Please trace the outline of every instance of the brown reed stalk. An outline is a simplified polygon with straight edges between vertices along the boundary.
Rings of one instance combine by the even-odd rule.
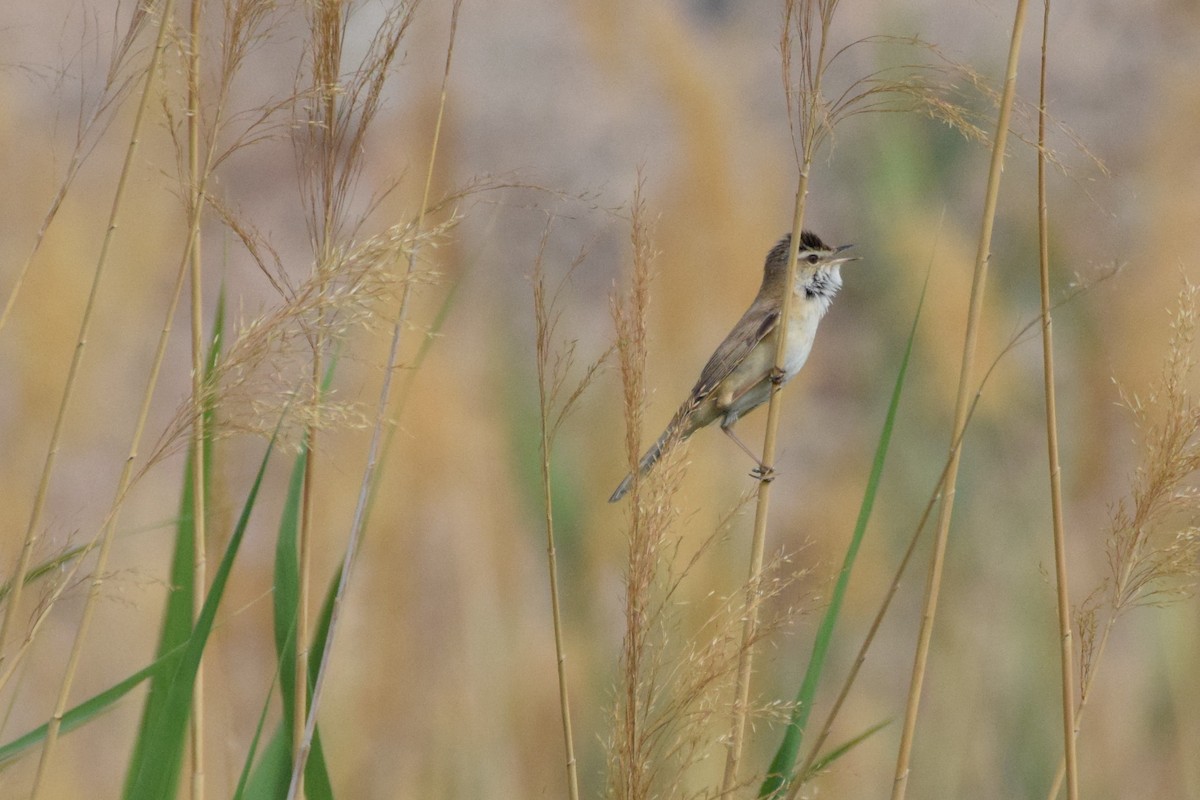
[[[1049,230],[1046,188],[1046,89],[1050,0],[1045,0],[1039,78],[1039,105],[1037,163],[1038,223],[1039,233],[1039,264],[1043,350],[1044,391],[1046,400],[1046,426],[1056,582],[1056,598],[1059,627],[1063,741],[1069,800],[1079,800],[1074,710],[1075,702],[1072,625],[1062,501],[1061,468],[1059,457],[1057,411],[1049,278]]]
[[[422,200],[415,227],[414,245],[409,251],[408,267],[395,323],[365,466],[338,585],[334,598],[324,647],[316,674],[312,680],[312,696],[305,716],[296,716],[295,727],[303,733],[294,743],[293,764],[287,799],[303,796],[303,773],[315,733],[316,714],[324,687],[343,600],[366,520],[366,511],[378,458],[391,390],[391,379],[398,365],[400,343],[408,312],[408,305],[416,269],[419,246],[429,202],[444,112],[461,0],[455,0],[452,9],[449,41]],[[361,100],[357,119],[353,124],[348,116],[335,114],[333,104],[327,108],[329,124],[343,126],[349,136],[338,143],[359,152],[368,126],[377,110],[381,92],[401,39],[411,22],[415,7],[415,3],[406,6],[402,14],[393,14],[373,42],[367,62],[369,69],[366,81],[351,86],[347,92],[349,107],[353,111],[355,102]],[[352,161],[344,165],[335,182],[333,163],[321,162],[327,188],[324,235],[330,240],[338,229],[329,223],[339,219],[333,212],[346,201],[361,162]],[[309,683],[306,670],[304,683],[296,683],[297,695],[305,697]],[[318,47],[316,60],[329,59],[328,48]],[[308,459],[311,466],[313,452],[310,438]],[[314,72],[327,68],[314,65]],[[307,493],[309,481],[306,473],[305,489]]]
[[[99,543],[100,547],[87,599],[50,723],[34,787],[35,797],[40,790],[57,738],[95,606],[98,601],[122,503],[133,481],[165,452],[162,442],[136,476],[134,470],[154,393],[165,357],[174,319],[186,276],[193,275],[193,338],[199,302],[197,243],[204,206],[205,188],[219,157],[216,149],[229,87],[264,15],[265,6],[255,0],[248,0],[226,9],[231,19],[221,46],[223,61],[208,145],[201,160],[199,117],[198,60],[199,36],[198,6],[193,5],[192,34],[185,46],[188,65],[188,139],[186,191],[187,235],[135,426],[114,497],[99,534],[88,543],[49,599],[43,604],[32,630],[38,629],[65,588],[72,583],[86,556]],[[198,740],[202,749],[203,727],[193,728],[193,796],[204,796],[203,751],[194,748]],[[203,417],[204,391],[195,387],[184,417],[194,436]],[[203,523],[195,523],[195,538],[203,540]],[[203,598],[203,575],[197,582],[199,599]],[[203,361],[192,376],[203,375]],[[203,449],[193,438],[194,448]],[[203,462],[196,468],[202,472]]]
[[[81,660],[83,646],[105,577],[106,566],[114,537],[119,507],[129,483],[138,448],[148,417],[154,390],[165,355],[172,320],[181,294],[188,261],[185,253],[179,268],[165,324],[161,334],[132,438],[131,447],[118,482],[118,490],[106,519],[97,535],[100,545],[82,617],[75,631],[75,637],[56,701],[55,709],[50,719],[31,793],[33,800],[40,796],[53,755],[75,675]],[[165,45],[165,34],[170,24],[170,4],[164,10],[143,101],[149,96],[150,79],[156,74],[157,62]],[[85,554],[98,544],[95,537],[85,549]],[[83,560],[82,556],[76,563],[74,569],[78,569]]]
[[[86,347],[87,339],[97,302],[100,285],[108,263],[109,251],[117,229],[125,194],[140,140],[142,127],[158,68],[167,40],[166,36],[173,10],[174,0],[164,0],[156,41],[145,74],[145,80],[135,115],[121,170],[118,177],[104,235],[98,256],[75,347],[55,420],[16,570],[11,579],[11,589],[0,630],[0,651],[6,645],[19,613],[22,592],[34,549],[39,539],[42,516],[78,372]]]
[[[544,266],[545,251],[552,228],[552,220],[545,227],[531,275],[536,332],[535,356],[538,379],[540,468],[541,472],[552,621],[554,635],[560,710],[566,759],[568,797],[573,800],[579,799],[578,775],[567,681],[565,641],[562,624],[555,538],[553,499],[551,487],[551,455],[554,438],[562,423],[612,352],[612,348],[589,366],[581,379],[565,399],[561,401],[566,379],[574,363],[575,341],[569,342],[562,351],[556,350],[555,337],[560,314],[557,308],[557,299],[564,283],[583,262],[585,254],[581,253],[569,267],[558,288],[548,294]]]
[[[959,442],[966,425],[973,366],[989,262],[992,233],[1015,89],[1016,76],[1027,4],[1026,0],[1018,0],[1016,10],[989,171],[971,291],[951,442]],[[939,513],[933,554],[898,755],[891,800],[901,800],[905,797],[922,687],[928,658],[939,594],[955,494],[961,448],[952,445],[949,470]]]
[[[1080,688],[1072,737],[1076,740],[1099,667],[1118,621],[1135,608],[1165,606],[1191,595],[1200,576],[1200,528],[1194,522],[1200,515],[1200,496],[1194,486],[1200,474],[1200,404],[1188,389],[1195,364],[1194,351],[1200,288],[1185,279],[1172,320],[1172,332],[1161,374],[1144,398],[1122,392],[1123,405],[1129,410],[1143,439],[1140,463],[1132,479],[1129,499],[1121,499],[1110,509],[1110,529],[1105,543],[1110,574],[1076,610],[1075,623],[1080,633]],[[1060,763],[1047,798],[1057,798],[1067,769],[1065,758]]]
[[[810,750],[788,792],[787,800],[795,800],[804,784],[815,776],[813,770],[821,754],[821,749],[831,732],[833,724],[850,692],[865,661],[867,654],[896,594],[919,541],[937,503],[941,499],[954,455],[961,447],[963,439],[989,380],[1006,355],[1012,351],[1040,321],[1040,317],[1023,326],[1010,340],[988,367],[972,395],[967,412],[964,430],[951,446],[942,470],[925,505],[874,619],[868,630],[839,692],[814,740]],[[1082,286],[1060,303],[1065,302],[1088,288]]]
[[[793,219],[786,286],[793,285],[813,159],[820,142],[829,131],[831,122],[821,94],[829,29],[838,0],[805,1],[798,14],[793,0],[786,0],[781,44],[783,79],[793,143],[797,150],[799,172]],[[753,658],[751,643],[756,639],[759,608],[759,583],[762,567],[778,428],[781,408],[776,387],[769,398],[762,460],[763,468],[759,482],[750,556],[746,611],[738,666],[728,751],[721,787],[721,796],[727,796],[736,785],[746,722]],[[788,291],[783,296],[774,362],[776,371],[781,371],[785,356],[789,311],[794,292]],[[792,78],[791,63],[793,22],[796,26],[802,55],[799,91]],[[814,37],[814,4],[820,32]],[[796,94],[800,97],[801,109],[795,109]]]
[[[318,296],[324,296],[327,291],[327,266],[332,262],[337,196],[336,180],[340,141],[337,114],[343,35],[343,7],[339,0],[318,0],[310,13],[310,41],[312,48],[312,92],[317,113],[309,122],[319,142],[310,154],[318,206],[310,212],[310,235],[314,237],[314,274],[318,279]],[[325,349],[327,345],[326,326],[327,313],[323,309],[315,331],[310,338],[312,350],[309,394],[312,401],[308,426],[305,433],[305,455],[298,536],[298,582],[297,615],[295,626],[293,721],[291,746],[293,763],[305,761],[303,741],[308,712],[309,610],[311,590],[313,518],[315,509],[316,473],[319,457],[320,400]],[[295,772],[295,796],[304,798],[304,771],[300,769]]]

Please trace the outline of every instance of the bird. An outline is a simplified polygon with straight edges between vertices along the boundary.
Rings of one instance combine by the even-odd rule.
[[[817,328],[842,284],[841,265],[859,258],[842,254],[853,245],[829,247],[812,231],[802,231],[781,371],[775,365],[779,325],[785,296],[791,233],[784,235],[766,256],[762,283],[753,302],[708,360],[690,393],[656,442],[642,456],[638,465],[639,475],[645,475],[659,460],[670,443],[686,440],[697,430],[719,420],[721,429],[757,463],[760,476],[770,472],[752,450],[737,437],[732,428],[739,419],[768,400],[775,385],[785,384],[799,372],[810,354]],[[630,489],[635,477],[632,472],[624,478],[609,498],[610,504],[620,501]]]

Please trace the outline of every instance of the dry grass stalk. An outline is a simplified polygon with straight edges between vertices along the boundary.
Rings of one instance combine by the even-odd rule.
[[[144,74],[145,79],[115,190],[104,236],[93,272],[92,282],[80,325],[80,329],[53,428],[17,567],[10,581],[11,589],[0,630],[0,652],[4,648],[19,612],[21,596],[33,551],[40,536],[41,520],[68,411],[75,387],[75,381],[82,359],[108,257],[138,146],[158,67],[167,41],[166,33],[173,8],[173,0],[165,0],[154,49]],[[11,671],[11,667],[0,680],[0,688]]]
[[[214,148],[233,73],[224,74],[216,99],[216,109],[209,134],[210,146],[201,160],[199,98],[199,46],[200,5],[198,1],[192,6],[191,36],[182,49],[186,58],[188,121],[186,172],[181,169],[181,176],[186,185],[187,237],[176,278],[132,437],[128,456],[124,462],[112,504],[97,537],[85,546],[85,555],[99,542],[100,547],[87,600],[75,637],[43,748],[33,792],[35,797],[40,792],[55,744],[94,609],[103,583],[109,551],[114,537],[121,504],[134,478],[133,472],[157,382],[165,356],[174,316],[182,291],[185,276],[190,272],[193,278],[192,331],[194,360],[193,397],[201,397],[203,350],[199,301],[199,233],[205,187],[212,172]],[[204,796],[203,713],[203,679],[198,677],[195,692],[196,710],[192,717],[192,796]],[[199,505],[195,522],[196,568],[196,586],[204,587],[203,521],[203,486],[195,494]],[[254,31],[227,26],[224,31],[229,38],[221,42],[227,66],[238,64],[229,54],[239,52],[238,41],[253,41]],[[192,415],[193,440],[197,458],[202,456],[203,414]],[[261,15],[245,15],[237,17],[244,23],[262,23]],[[204,472],[201,461],[195,467],[194,475],[198,483]],[[39,622],[50,611],[51,603],[40,610]],[[203,592],[196,592],[197,614],[203,598]],[[80,568],[81,558],[72,567],[72,572]]]
[[[832,133],[833,120],[822,89],[827,64],[826,55],[830,29],[838,0],[805,1],[798,10],[795,0],[785,0],[781,38],[782,75],[790,129],[798,170],[798,183],[794,209],[786,285],[794,285],[812,162],[821,142]],[[759,598],[772,475],[780,416],[777,385],[768,400],[766,427],[762,457],[763,468],[759,482],[746,589],[746,611],[739,657],[729,741],[721,791],[721,796],[728,796],[737,784],[748,706],[753,659],[753,642],[757,640]],[[776,370],[782,372],[788,338],[787,331],[793,292],[783,294],[774,363]],[[801,56],[799,78],[794,75],[793,50],[798,47]]]
[[[110,57],[103,84],[90,111],[83,111],[84,101],[81,97],[81,113],[77,123],[72,151],[60,183],[44,214],[29,252],[18,271],[3,308],[0,312],[0,332],[4,329],[19,296],[28,272],[80,169],[108,128],[115,115],[139,78],[145,75],[144,66],[128,71],[135,51],[133,46],[146,23],[151,19],[148,5],[138,4],[131,16],[125,31]],[[55,95],[65,81],[65,75],[60,75],[50,90]]]
[[[1185,280],[1173,319],[1167,354],[1160,377],[1145,397],[1120,393],[1143,442],[1140,464],[1133,476],[1129,497],[1120,499],[1110,511],[1110,525],[1105,545],[1110,575],[1077,607],[1075,621],[1080,637],[1080,688],[1074,732],[1076,738],[1101,660],[1118,621],[1135,608],[1163,607],[1190,596],[1200,578],[1200,496],[1195,484],[1200,473],[1200,404],[1188,389],[1195,364],[1194,352],[1200,287]],[[1048,798],[1053,800],[1060,790],[1067,765],[1061,763]]]
[[[710,755],[715,743],[714,724],[733,711],[727,692],[745,652],[795,618],[798,609],[786,609],[770,614],[755,627],[755,637],[747,641],[742,634],[751,596],[758,605],[781,594],[798,575],[786,573],[787,558],[773,559],[760,573],[753,593],[743,588],[724,600],[698,631],[680,634],[674,605],[682,583],[711,545],[725,537],[737,516],[755,496],[748,491],[717,528],[690,555],[683,555],[684,537],[674,529],[680,515],[673,501],[685,469],[686,446],[677,442],[663,449],[666,454],[654,471],[642,476],[636,468],[642,448],[640,433],[646,399],[646,315],[650,296],[651,264],[654,254],[639,188],[634,201],[632,219],[633,271],[629,290],[612,304],[626,425],[625,450],[633,481],[629,497],[627,570],[625,578],[625,623],[619,685],[609,745],[609,795],[624,800],[640,800],[651,797],[710,798],[724,795],[720,789],[689,786],[689,773]],[[785,719],[789,709],[781,704],[749,707],[742,708],[755,717]]]
[[[379,108],[382,91],[416,7],[416,2],[400,3],[389,8],[358,67],[347,75],[342,73],[342,46],[352,8],[338,0],[320,0],[309,7],[309,62],[312,102],[299,106],[296,154],[299,172],[307,178],[300,183],[312,248],[316,258],[319,296],[327,291],[319,264],[329,261],[338,244],[353,235],[364,218],[350,214],[362,170],[365,138]],[[306,757],[308,662],[309,657],[312,531],[315,508],[316,474],[319,458],[320,398],[327,344],[324,324],[317,326],[310,344],[312,352],[310,378],[311,416],[305,438],[307,448],[298,540],[299,584],[294,673],[296,690],[293,720],[293,762],[302,765]],[[291,791],[302,793],[303,770],[297,768]]]
[[[990,254],[991,241],[1012,106],[1027,3],[1023,0],[1018,0],[1013,26],[1003,91],[996,127],[975,263],[951,442],[959,443],[967,422],[975,354]],[[919,705],[936,612],[953,508],[961,447],[952,447],[949,469],[938,519],[936,538],[906,708],[904,725],[899,748],[891,800],[901,800],[905,797]]]
[[[574,364],[576,343],[574,339],[560,347],[555,344],[557,326],[561,313],[558,308],[558,298],[567,280],[583,262],[586,253],[581,252],[567,270],[562,280],[554,290],[548,293],[544,269],[545,251],[552,228],[552,220],[546,224],[531,277],[536,331],[535,353],[538,382],[541,470],[552,620],[554,634],[560,709],[566,758],[568,797],[574,800],[579,798],[578,775],[566,672],[566,657],[561,617],[551,480],[551,456],[554,439],[562,423],[607,360],[613,347],[585,369],[583,376],[564,400],[562,396]]]
[[[1066,548],[1062,504],[1061,473],[1059,454],[1049,276],[1049,237],[1048,204],[1046,192],[1046,87],[1050,1],[1046,0],[1044,7],[1040,70],[1037,176],[1039,246],[1039,269],[1043,342],[1043,365],[1049,476],[1056,578],[1056,602],[1059,622],[1062,720],[1065,765],[1068,781],[1068,800],[1079,800],[1078,775],[1074,731],[1074,664]]]
[[[189,221],[189,244],[187,259],[191,281],[190,325],[192,358],[192,396],[202,397],[205,375],[205,350],[203,336],[201,218],[207,178],[201,171],[210,167],[210,163],[201,164],[201,120],[200,116],[202,0],[192,0],[187,57],[187,173],[191,189],[188,195]],[[207,585],[206,550],[207,528],[205,480],[205,415],[203,411],[194,416],[191,441],[193,514],[193,620],[200,619]],[[190,759],[192,800],[199,800],[205,796],[204,720],[205,716],[203,659],[194,677],[190,725],[191,761]],[[233,73],[222,73],[231,78]]]
[[[349,149],[340,162],[328,157],[320,159],[315,182],[324,210],[321,237],[314,237],[314,251],[323,253],[340,230],[342,215],[361,171],[361,155],[365,134],[379,107],[381,93],[403,37],[417,5],[416,1],[392,7],[372,40],[359,70],[339,87],[343,102],[335,102],[332,94],[327,97],[323,122],[329,127],[323,139]],[[325,645],[312,686],[311,706],[306,719],[299,713],[294,724],[304,732],[293,743],[295,749],[288,795],[289,800],[303,793],[303,770],[315,735],[315,720],[340,615],[340,610],[363,529],[390,397],[392,376],[398,363],[400,341],[405,327],[412,280],[417,273],[417,249],[409,251],[406,278],[393,328],[388,363],[373,424],[371,441],[330,619]],[[461,2],[456,0],[452,7],[450,31],[437,115],[420,210],[414,227],[418,238],[424,234],[425,216],[429,212],[433,172],[437,155]],[[314,36],[314,77],[334,75],[329,69],[341,60],[331,58],[333,34],[341,37],[340,21],[337,32],[330,25],[333,15],[328,9],[312,28],[325,34]],[[305,479],[305,505],[311,504],[311,471]],[[308,682],[297,682],[298,698],[304,698]],[[322,342],[314,342],[314,364],[319,360]],[[310,209],[310,234],[316,229],[314,213]],[[313,467],[313,454],[311,437],[308,466]],[[301,532],[302,549],[306,536],[303,524]],[[302,564],[301,581],[308,581]],[[314,386],[319,376],[314,368]],[[304,700],[297,699],[298,712]],[[297,664],[297,678],[303,667]],[[306,602],[303,589],[300,602]]]

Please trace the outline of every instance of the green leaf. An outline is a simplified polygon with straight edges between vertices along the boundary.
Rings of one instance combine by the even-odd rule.
[[[243,800],[275,800],[286,795],[291,776],[291,737],[281,722],[272,736],[249,780],[243,793],[238,796]],[[333,800],[333,791],[326,767],[319,727],[314,734],[312,749],[305,768],[305,792],[308,800]],[[315,630],[309,657],[309,675],[315,675],[327,638],[341,572],[340,568],[331,579]],[[290,670],[290,662],[281,662],[281,670]]]
[[[880,730],[890,724],[890,720],[885,720],[869,728],[864,732],[834,748],[825,755],[814,761],[808,772],[801,776],[801,781],[807,781],[818,774],[839,758]]]
[[[854,531],[833,591],[830,602],[820,623],[806,671],[797,694],[794,707],[782,741],[770,765],[767,776],[759,790],[759,798],[781,797],[791,778],[801,747],[823,668],[832,640],[835,627],[849,582],[851,571],[864,536],[873,506],[894,427],[895,419],[925,295],[923,287],[894,386]]]
[[[60,728],[60,734],[64,734],[79,727],[112,708],[115,703],[144,681],[172,671],[182,650],[181,646],[175,651],[168,652],[151,664],[110,688],[77,705],[65,713]],[[44,740],[48,727],[47,723],[0,747],[0,764],[5,764]]]
[[[185,464],[165,611],[156,652],[158,658],[168,652],[183,653],[181,645],[191,636],[194,608],[195,513],[193,443],[189,448]],[[161,717],[174,670],[163,670],[151,682],[126,776],[125,794],[130,792],[134,778],[146,769],[150,750],[157,745],[151,741],[150,721]],[[222,289],[215,312],[212,337],[206,361],[205,384],[210,381],[221,353],[225,311],[225,295]],[[204,399],[203,404],[204,432],[205,497],[211,482],[213,427],[215,419],[211,399]],[[178,775],[165,777],[164,782],[173,787],[177,785]],[[185,745],[182,739],[177,743],[180,750]]]
[[[240,796],[265,800],[282,796],[286,793],[291,773],[291,746],[295,721],[295,650],[296,628],[299,615],[300,582],[298,544],[304,481],[309,448],[305,442],[293,465],[276,542],[274,577],[274,629],[283,720],[272,736],[258,766],[250,775]],[[305,766],[305,787],[308,800],[332,799],[332,789],[319,737],[315,732],[312,750]],[[321,393],[328,392],[337,363],[336,354],[330,361],[322,382]],[[320,644],[311,648],[309,658],[310,681],[323,645],[323,633]],[[255,755],[253,746],[246,762],[247,769]],[[329,623],[318,621],[318,632]],[[311,685],[306,688],[307,697],[311,700]]]
[[[129,800],[161,800],[175,796],[187,724],[191,711],[191,702],[195,679],[233,564],[245,534],[275,443],[274,435],[269,443],[211,585],[200,614],[166,691],[166,697],[155,716],[147,721],[141,734],[149,740],[145,752],[145,759],[137,773],[133,774],[125,797]]]

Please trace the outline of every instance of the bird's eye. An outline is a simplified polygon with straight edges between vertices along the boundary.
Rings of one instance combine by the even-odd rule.
[[[807,262],[814,265],[818,263],[820,259],[819,255],[815,253],[810,253],[806,258]]]

